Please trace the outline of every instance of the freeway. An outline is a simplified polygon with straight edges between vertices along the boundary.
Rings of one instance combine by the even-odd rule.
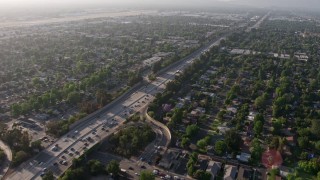
[[[48,170],[52,171],[57,178],[59,176],[70,167],[74,158],[78,157],[88,149],[118,130],[120,126],[124,123],[126,118],[132,114],[141,110],[146,105],[150,103],[154,98],[155,94],[161,92],[165,89],[166,83],[174,79],[177,71],[182,71],[204,52],[213,46],[219,44],[219,42],[226,37],[223,36],[204,47],[194,52],[194,53],[161,71],[158,74],[156,80],[148,83],[142,83],[135,87],[133,92],[127,93],[117,101],[112,103],[112,106],[109,106],[98,113],[96,113],[75,126],[71,131],[59,139],[50,146],[31,159],[22,164],[11,174],[6,178],[11,180],[32,179],[41,179],[41,176]]]

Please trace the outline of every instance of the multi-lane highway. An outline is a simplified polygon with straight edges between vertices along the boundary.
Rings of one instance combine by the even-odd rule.
[[[223,36],[215,41],[198,50],[191,55],[166,69],[159,74],[158,75],[155,81],[147,83],[142,83],[134,89],[134,92],[127,93],[122,97],[99,113],[77,124],[70,132],[59,139],[46,149],[42,151],[32,159],[27,161],[21,165],[11,174],[6,178],[11,180],[32,179],[41,179],[41,176],[47,171],[53,171],[55,176],[59,176],[67,169],[71,166],[72,160],[76,157],[78,157],[85,152],[85,150],[90,148],[106,137],[118,130],[119,126],[123,124],[126,118],[132,114],[141,110],[142,108],[153,100],[155,94],[163,91],[165,87],[166,83],[174,79],[175,75],[178,70],[183,71],[185,67],[192,63],[194,59],[199,57],[204,52],[214,45],[218,45]],[[151,155],[147,155],[148,158]]]

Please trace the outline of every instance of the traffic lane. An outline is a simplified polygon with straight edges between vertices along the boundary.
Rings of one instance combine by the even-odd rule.
[[[84,151],[89,148],[93,146],[94,144],[95,143],[84,142],[79,141],[79,142],[72,147],[75,150],[71,150],[71,147],[63,156],[66,158],[62,158],[62,156],[58,157],[60,158],[59,161],[63,160],[67,161],[69,165],[71,165],[73,159],[80,156],[83,152]],[[61,175],[64,171],[64,170],[68,169],[69,166],[59,165],[55,167],[54,167],[53,171],[55,175],[56,176],[57,176]],[[110,133],[111,132],[101,131],[97,131],[97,135],[101,136],[99,137],[94,136],[93,139],[95,139],[95,141],[100,141],[100,138],[106,133]],[[84,145],[87,143],[88,145],[89,146]],[[72,155],[69,154],[72,153]],[[107,134],[109,135],[111,134]]]
[[[96,136],[92,139],[96,140],[92,143],[91,144],[88,148],[92,147],[95,143],[96,142],[100,141],[101,139],[106,137],[110,135],[110,134],[115,132],[117,127],[115,127],[109,131],[104,131],[98,132],[97,130],[97,133],[100,133],[101,136],[96,137]],[[84,145],[80,143],[78,144],[73,148],[80,152],[80,154],[82,153]],[[70,161],[70,164],[69,162],[67,167],[66,165],[66,169],[71,165],[72,161],[73,158],[69,157],[71,158],[66,160]],[[78,156],[77,154],[76,157]],[[59,174],[60,175],[63,173]]]
[[[80,150],[79,154],[80,154],[82,153],[81,149],[82,150],[81,148],[83,148],[83,146],[81,142],[79,141],[78,141],[74,143],[73,146],[68,148],[68,150],[72,148],[77,148],[78,150],[79,152]],[[71,162],[74,157],[68,157],[67,156],[66,161],[70,163],[67,164],[70,164],[70,165],[66,167],[66,168],[70,166],[71,165]],[[46,165],[47,169],[50,165],[48,164],[50,163],[55,160],[51,160],[53,161],[50,161],[46,164],[47,166]],[[41,174],[38,174],[42,172],[41,171],[39,172],[35,175],[35,178]],[[76,155],[74,156],[76,157],[78,156],[78,154]],[[62,157],[61,155],[60,157]]]

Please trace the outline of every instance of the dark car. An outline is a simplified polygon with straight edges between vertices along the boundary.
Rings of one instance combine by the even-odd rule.
[[[143,169],[145,169],[147,168],[143,165],[139,166]]]

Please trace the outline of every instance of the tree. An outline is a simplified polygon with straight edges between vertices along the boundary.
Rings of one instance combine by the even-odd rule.
[[[260,161],[263,151],[263,147],[262,149],[261,144],[257,138],[254,138],[251,144],[251,148],[250,149],[251,153],[251,157],[254,162],[256,162]]]
[[[224,110],[220,110],[222,111],[219,111],[216,117],[219,121],[222,121],[224,116],[227,112]]]
[[[80,93],[73,91],[75,92],[70,92],[67,96],[67,101],[71,104],[75,104],[81,101],[81,98]]]
[[[182,120],[183,114],[183,110],[181,109],[175,109],[173,116],[171,118],[171,122],[175,123],[173,124],[180,123]]]
[[[260,121],[256,121],[254,124],[254,128],[253,129],[256,137],[257,136],[261,136],[261,134],[263,130],[263,123]]]
[[[275,134],[279,134],[280,131],[282,127],[282,124],[280,120],[278,119],[274,120],[272,122],[272,133]]]
[[[262,109],[266,107],[267,102],[267,98],[268,96],[265,92],[263,95],[256,98],[254,102],[254,106],[258,109]]]
[[[259,113],[255,115],[254,119],[255,123],[256,121],[260,121],[264,123],[265,121],[265,120],[262,114]]]
[[[12,115],[17,116],[21,114],[22,113],[22,109],[20,105],[18,103],[14,103],[16,104],[11,105],[11,111]]]
[[[189,176],[193,176],[195,169],[194,170],[194,165],[189,165],[191,166],[187,167],[187,172]]]
[[[319,140],[320,138],[320,129],[319,131],[320,127],[320,120],[316,120],[314,119],[310,122],[312,122],[311,131]]]
[[[223,155],[226,151],[226,145],[224,141],[220,140],[221,141],[217,141],[215,144],[215,147],[214,148],[215,152],[219,155]]]
[[[96,100],[98,103],[98,104],[102,106],[107,104],[110,100],[111,102],[112,96],[112,95],[107,93],[106,91],[102,89],[98,89],[96,93]]]
[[[193,137],[191,136],[197,135],[195,134],[199,131],[199,127],[197,125],[193,124],[194,125],[188,125],[186,129],[186,135],[189,137]]]
[[[190,141],[191,140],[187,137],[183,137],[181,141],[181,145],[184,149],[185,148],[189,145]]]
[[[41,150],[42,149],[41,140],[37,140],[31,143],[31,147],[32,149],[36,149]]]
[[[308,147],[309,143],[309,138],[304,136],[305,137],[298,137],[298,139],[297,139],[299,147],[304,149]]]
[[[80,179],[84,179],[86,178],[85,174],[86,175],[84,168],[80,167],[81,168],[72,169],[68,169],[65,173],[63,177],[62,176],[61,180],[69,180]]]
[[[101,162],[97,160],[90,160],[87,164],[89,168],[90,174],[95,176],[96,175],[104,173],[104,169],[105,169],[103,165],[102,163],[101,165]]]
[[[82,162],[84,162],[82,158],[76,158],[72,159],[72,168],[74,168],[74,169],[82,167],[84,163]]]
[[[149,171],[145,170],[141,172],[140,177],[139,179],[142,180],[155,180],[155,177],[153,173]]]
[[[195,172],[195,168],[194,167],[197,161],[198,157],[198,153],[194,152],[190,155],[187,165],[187,167],[188,175],[193,176],[194,172]]]
[[[206,136],[206,137],[202,139],[197,141],[197,146],[202,149],[205,149],[206,147],[210,142],[211,137],[210,136]]]
[[[59,137],[68,132],[69,130],[69,126],[68,121],[60,120],[62,121],[51,121],[46,124],[46,129],[47,133],[51,134],[57,137]]]
[[[117,176],[120,172],[121,170],[120,169],[119,162],[115,160],[111,160],[108,164],[106,168],[107,172],[110,173],[111,173],[115,176]]]
[[[315,144],[315,146],[316,150],[320,151],[320,141],[317,141]]]
[[[206,171],[201,170],[197,170],[195,174],[195,176],[197,179],[204,180],[210,180],[211,178],[211,173],[210,173]]]
[[[52,171],[47,171],[42,178],[42,180],[54,180],[54,176]]]
[[[18,151],[15,155],[12,162],[14,166],[17,165],[22,162],[26,160],[29,156],[29,154],[24,151]]]
[[[319,159],[314,158],[308,161],[299,161],[298,163],[298,167],[307,173],[312,173],[310,174],[316,175],[320,170],[320,166]]]
[[[243,142],[241,138],[236,131],[237,130],[232,129],[232,130],[227,131],[225,135],[225,142],[228,150],[230,151],[237,152],[240,148],[240,147]]]

